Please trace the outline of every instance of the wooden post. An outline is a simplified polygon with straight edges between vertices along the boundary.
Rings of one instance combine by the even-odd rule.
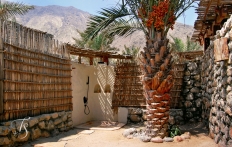
[[[4,70],[4,60],[3,56],[4,58],[3,53],[3,41],[1,37],[0,40],[0,114],[3,113],[3,85],[4,73],[3,68]]]
[[[78,63],[81,64],[81,56],[79,55],[78,59]]]
[[[92,65],[93,65],[93,57],[90,57],[89,60],[89,64]]]

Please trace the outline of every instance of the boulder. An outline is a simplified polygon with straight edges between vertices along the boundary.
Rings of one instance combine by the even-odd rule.
[[[29,121],[29,126],[30,128],[36,125],[37,123],[38,125],[38,121],[39,122],[37,117],[32,117]]]
[[[45,129],[45,123],[46,122],[42,121],[41,122],[40,121],[38,125],[40,129]]]
[[[173,142],[175,140],[173,138],[169,137],[164,137],[163,140],[165,142]]]
[[[125,130],[124,129],[123,136],[126,137],[133,134],[137,132],[138,131],[134,128],[130,128]]]
[[[48,120],[52,117],[51,116],[50,114],[44,114],[39,117],[39,121]]]
[[[140,122],[141,120],[141,118],[137,115],[130,115],[129,118],[132,122]]]
[[[8,135],[10,131],[9,127],[5,126],[0,126],[0,136],[4,136]]]
[[[38,128],[33,128],[31,131],[31,139],[34,140],[40,137],[41,135],[41,130]]]
[[[152,137],[150,141],[154,143],[163,143],[163,139],[159,137],[154,137],[153,139]]]
[[[183,141],[183,138],[180,136],[176,136],[173,138],[175,142],[179,142]]]
[[[9,145],[9,147],[12,142],[8,137],[7,137],[0,137],[0,146]]]
[[[58,118],[54,120],[54,125],[58,125],[58,124],[62,123],[62,119]]]
[[[144,135],[143,135],[139,137],[141,141],[146,142],[150,142],[151,138],[151,137]]]
[[[54,119],[58,118],[59,114],[58,116],[58,113],[55,113],[51,114],[51,117]]]

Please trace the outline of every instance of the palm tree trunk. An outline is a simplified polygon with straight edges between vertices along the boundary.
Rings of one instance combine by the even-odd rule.
[[[172,75],[170,71],[171,67],[170,62],[172,56],[169,51],[167,44],[168,44],[168,40],[165,35],[164,37],[161,32],[155,32],[154,39],[147,39],[146,47],[144,48],[144,52],[141,52],[142,56],[142,60],[143,62],[141,66],[143,70],[144,74],[143,82],[144,88],[144,95],[146,99],[147,107],[147,119],[148,121],[146,127],[146,134],[152,137],[158,136],[163,137],[168,135],[167,131],[168,125],[169,116],[170,90],[173,84],[173,80]]]

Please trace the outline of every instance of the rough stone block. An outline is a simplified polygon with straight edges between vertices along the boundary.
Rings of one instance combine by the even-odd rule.
[[[44,114],[39,117],[39,121],[48,120],[52,117],[51,116],[50,114]]]
[[[129,118],[132,122],[140,122],[141,120],[140,116],[136,115],[130,115]]]
[[[0,144],[1,146],[5,145],[9,145],[13,142],[7,137],[0,137]]]
[[[9,127],[5,126],[0,126],[0,136],[4,136],[8,135],[10,131]]]
[[[32,129],[31,132],[31,139],[34,140],[40,137],[41,135],[41,130],[38,128],[34,128],[36,129]]]
[[[229,147],[232,146],[232,139],[230,139],[227,143],[227,144]]]
[[[73,118],[68,118],[67,122],[68,120],[68,122],[73,120],[71,119]]]
[[[72,116],[72,112],[68,112],[68,118],[71,118]]]
[[[192,106],[192,102],[188,101],[187,100],[184,104],[186,108],[187,107],[188,108]]]
[[[54,128],[54,124],[52,120],[49,120],[49,121],[46,128],[48,130],[53,130]]]
[[[229,52],[230,51],[232,51],[232,41],[230,41],[228,45]]]
[[[214,139],[217,144],[218,144],[222,137],[220,134],[217,134]]]
[[[65,111],[61,111],[60,113],[59,111],[59,116],[61,117],[65,115],[67,113]]]
[[[229,85],[228,84],[226,89],[227,93],[231,92],[232,91],[232,87]]]
[[[62,119],[58,118],[54,120],[54,124],[55,126],[61,123],[62,121]]]
[[[163,143],[163,139],[159,137],[154,137],[156,138],[151,138],[151,140],[150,141],[154,143]]]
[[[199,88],[195,87],[193,87],[190,91],[193,93],[199,93],[200,92]]]
[[[45,138],[50,137],[50,133],[47,131],[42,131],[41,136],[42,137],[47,137]]]
[[[11,125],[11,121],[7,121],[9,122],[1,122],[0,124],[4,126],[10,126]]]
[[[183,138],[180,136],[176,136],[173,138],[175,142],[179,142],[183,141]]]
[[[66,113],[65,115],[64,115],[61,117],[63,122],[67,121],[68,117]]]
[[[43,120],[42,122],[38,122],[40,123],[38,124],[40,129],[45,129],[45,122]]]
[[[232,140],[232,125],[229,129],[229,135]]]
[[[65,126],[63,122],[58,125],[57,124],[57,128],[64,128]]]
[[[59,114],[58,116],[58,113],[55,113],[51,114],[51,117],[54,119],[58,118]]]
[[[69,121],[67,124],[68,127],[69,125],[69,127],[73,125],[73,121]]]
[[[38,122],[39,122],[37,117],[32,117],[29,121],[29,127],[32,127],[38,124]]]

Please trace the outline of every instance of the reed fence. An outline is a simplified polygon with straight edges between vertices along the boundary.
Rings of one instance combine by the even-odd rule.
[[[115,77],[114,90],[112,103],[112,107],[122,107],[120,106],[128,107],[145,107],[146,105],[145,99],[143,93],[143,86],[141,81],[142,75],[142,73],[140,67],[135,61],[131,60],[130,62],[126,62],[122,61],[119,60],[116,64],[115,69],[116,76]]]
[[[50,113],[60,111],[68,111],[72,110],[72,100],[71,77],[71,63],[68,52],[65,45],[54,39],[52,35],[45,32],[40,31],[28,28],[14,22],[4,21],[0,21],[0,122],[30,116],[34,116],[46,113]]]

